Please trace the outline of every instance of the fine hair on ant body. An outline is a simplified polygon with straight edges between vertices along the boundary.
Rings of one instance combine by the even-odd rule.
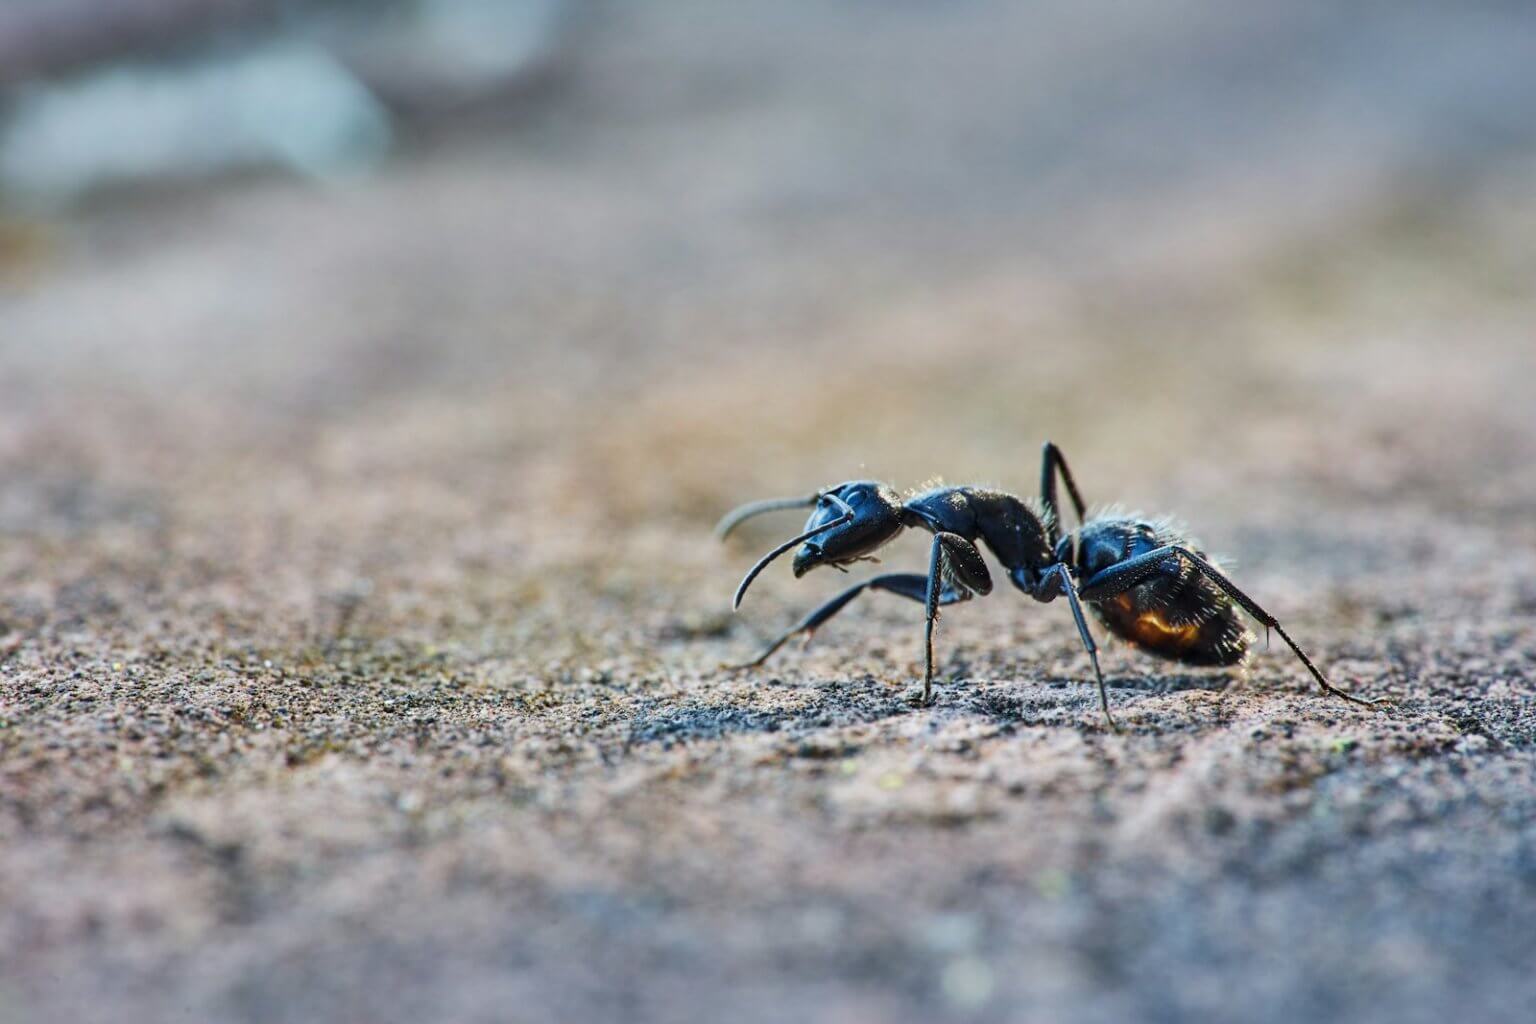
[[[1190,665],[1236,665],[1244,660],[1254,639],[1237,612],[1240,608],[1283,639],[1325,692],[1360,706],[1377,706],[1385,699],[1365,699],[1333,686],[1275,618],[1242,591],[1186,537],[1166,523],[1115,514],[1089,516],[1062,452],[1048,441],[1043,450],[1040,511],[1007,492],[976,486],[937,487],[903,499],[891,486],[875,481],[851,481],[801,497],[765,500],[742,505],[721,518],[715,532],[722,540],[745,520],[771,511],[813,508],[803,531],[766,554],[747,572],[734,596],[733,609],[738,608],[751,583],[773,560],[799,545],[792,564],[795,578],[823,564],[846,572],[849,564],[869,559],[905,529],[921,527],[933,535],[927,573],[886,573],[855,584],[821,605],[740,669],[760,666],[791,637],[811,634],[867,590],[884,590],[925,605],[923,704],[931,702],[934,665],[934,625],[941,607],[990,593],[994,584],[978,542],[1000,562],[1013,586],[1042,604],[1066,596],[1084,648],[1092,661],[1103,715],[1117,732],[1094,642],[1081,606],[1085,603],[1114,635],[1149,654]],[[1057,497],[1058,476],[1069,496],[1079,524],[1075,532],[1062,534]]]

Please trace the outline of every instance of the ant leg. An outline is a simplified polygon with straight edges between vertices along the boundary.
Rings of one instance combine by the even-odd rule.
[[[1043,445],[1041,477],[1041,499],[1052,521],[1047,525],[1050,543],[1053,548],[1061,536],[1061,517],[1057,499],[1056,478],[1058,471],[1072,502],[1080,527],[1085,519],[1085,505],[1062,453],[1054,443],[1048,441]]]
[[[936,533],[932,542],[926,592],[925,651],[925,669],[922,705],[931,703],[934,654],[933,641],[934,626],[937,619],[946,577],[953,577],[955,589],[987,594],[993,589],[990,574],[980,553],[972,543],[960,535],[941,531]]]
[[[1181,557],[1187,560],[1268,630],[1272,629],[1279,634],[1325,692],[1357,705],[1369,707],[1390,703],[1386,698],[1364,699],[1330,684],[1308,656],[1285,631],[1277,620],[1229,580],[1221,571],[1199,554],[1179,545],[1168,545],[1104,569],[1085,582],[1081,589],[1084,599],[1092,601],[1120,594],[1164,571],[1170,561]]]
[[[733,669],[753,668],[761,665],[789,640],[802,633],[807,634],[807,640],[819,628],[866,590],[883,590],[919,603],[926,603],[928,578],[922,574],[906,573],[877,576],[849,587],[813,611],[795,626],[778,637],[755,660],[727,667]],[[940,604],[945,605],[967,600],[971,597],[970,591],[947,587],[940,596]]]
[[[1084,647],[1090,657],[1095,673],[1102,711],[1112,730],[1118,734],[1121,730],[1111,713],[1107,696],[1107,689],[1098,660],[1096,647],[1082,610],[1077,589],[1065,564],[1057,563],[1051,571],[1056,574],[1062,589],[1067,598]]]

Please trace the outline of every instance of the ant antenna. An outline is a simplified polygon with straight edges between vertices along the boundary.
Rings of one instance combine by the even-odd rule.
[[[723,540],[741,523],[752,517],[769,512],[787,509],[814,507],[821,497],[820,493],[814,493],[808,496],[785,498],[766,499],[741,505],[724,516],[717,524],[714,531],[717,538]]]
[[[739,608],[745,593],[752,582],[773,560],[802,542],[827,531],[852,521],[855,513],[848,504],[832,493],[822,496],[840,508],[842,514],[838,518],[804,532],[781,544],[760,559],[745,576],[735,594],[733,601],[733,611]]]

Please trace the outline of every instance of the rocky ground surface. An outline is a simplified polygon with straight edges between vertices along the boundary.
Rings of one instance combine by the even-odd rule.
[[[1389,65],[1432,38],[1418,93],[1366,69],[1326,5],[1178,23],[1088,23],[1064,4],[1042,41],[1029,12],[839,14],[808,37],[705,5],[688,20],[634,13],[589,29],[546,113],[488,122],[370,182],[334,192],[270,183],[101,205],[62,223],[6,229],[0,262],[0,1021],[1053,1021],[1200,1020],[1525,1021],[1536,999],[1536,292],[1534,164],[1510,139],[1471,160],[1464,145],[1467,109],[1503,111],[1498,55],[1521,43],[1492,4],[1475,19],[1388,13],[1373,40]],[[938,475],[1031,491],[1044,438],[1062,444],[1090,501],[1179,513],[1341,684],[1396,702],[1380,713],[1326,699],[1278,643],[1243,672],[1185,670],[1115,647],[1104,658],[1122,736],[1105,731],[1068,612],[1000,592],[944,616],[938,703],[911,705],[922,627],[914,605],[875,595],[758,672],[721,671],[844,582],[775,566],[733,617],[728,597],[750,560],[795,529],[797,518],[759,520],[722,548],[709,527],[734,502],[870,475],[911,487]],[[925,545],[906,537],[885,563],[920,567]]]

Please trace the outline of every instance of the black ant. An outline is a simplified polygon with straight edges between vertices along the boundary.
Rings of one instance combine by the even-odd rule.
[[[1013,586],[1043,604],[1066,595],[1083,645],[1092,660],[1103,714],[1116,731],[1094,642],[1081,608],[1085,602],[1112,634],[1150,654],[1191,665],[1231,665],[1243,662],[1254,639],[1237,613],[1238,606],[1285,641],[1325,692],[1361,706],[1375,706],[1386,701],[1361,698],[1332,685],[1273,617],[1232,583],[1193,542],[1166,523],[1115,515],[1086,516],[1084,503],[1061,451],[1048,441],[1043,450],[1040,509],[1011,494],[978,486],[939,487],[903,500],[892,487],[876,481],[852,481],[802,497],[758,501],[738,507],[720,521],[715,531],[722,540],[741,522],[762,513],[793,508],[814,508],[803,532],[770,551],[751,568],[734,594],[733,608],[738,608],[750,584],[771,561],[800,544],[792,566],[796,578],[823,564],[846,572],[849,564],[867,560],[906,528],[924,528],[933,535],[927,574],[896,573],[874,576],[839,593],[769,645],[758,658],[737,668],[758,667],[795,634],[811,634],[866,590],[884,590],[926,605],[924,705],[932,698],[934,625],[941,607],[991,592],[992,578],[976,542],[983,542],[1005,569]],[[1056,486],[1058,473],[1070,497],[1079,525],[1077,532],[1061,535]]]

